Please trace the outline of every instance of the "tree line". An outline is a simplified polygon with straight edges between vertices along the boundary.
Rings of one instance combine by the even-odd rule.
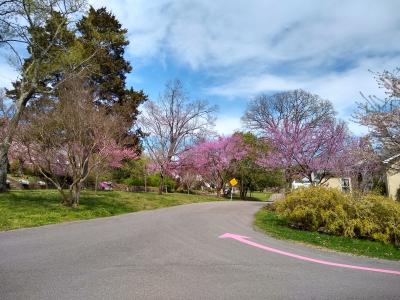
[[[245,130],[229,136],[218,136],[214,130],[217,108],[203,99],[192,99],[180,80],[169,81],[159,99],[150,101],[145,93],[127,86],[126,77],[132,70],[130,63],[123,56],[128,43],[127,33],[115,16],[104,8],[96,9],[79,0],[60,1],[54,0],[12,0],[0,2],[0,45],[9,50],[10,58],[18,67],[19,77],[13,83],[13,87],[0,95],[0,192],[7,191],[6,183],[9,160],[26,162],[39,174],[59,190],[65,205],[77,207],[81,190],[91,175],[96,181],[111,170],[130,176],[124,170],[143,176],[145,184],[149,175],[157,173],[160,194],[168,181],[172,180],[186,187],[188,192],[200,181],[221,195],[231,177],[239,179],[240,198],[245,198],[248,192],[260,187],[289,185],[294,179],[305,178],[316,184],[322,184],[332,177],[347,174],[357,177],[358,188],[368,190],[374,185],[382,170],[382,159],[399,154],[399,107],[400,81],[397,71],[376,73],[378,84],[387,91],[387,98],[379,99],[373,96],[365,96],[354,115],[355,120],[370,128],[370,134],[364,137],[356,137],[350,133],[345,122],[338,119],[331,102],[304,90],[284,91],[270,95],[261,94],[250,101],[242,119]]]

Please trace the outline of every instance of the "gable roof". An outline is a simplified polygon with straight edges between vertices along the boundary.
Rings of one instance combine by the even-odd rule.
[[[400,153],[399,153],[395,155],[386,159],[387,160],[383,160],[383,163],[386,164],[390,163],[392,160],[396,160],[395,159],[400,157]]]

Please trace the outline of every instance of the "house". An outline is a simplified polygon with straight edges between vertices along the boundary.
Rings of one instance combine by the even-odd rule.
[[[295,180],[293,181],[291,187],[292,185],[292,189],[305,188],[307,188],[311,186],[311,184],[308,179],[308,178],[304,177],[306,178],[304,178],[300,180]]]
[[[329,188],[335,188],[343,192],[352,192],[351,179],[350,177],[333,177],[331,178],[330,178],[324,183],[322,185]]]
[[[383,162],[386,167],[385,175],[385,179],[387,191],[387,195],[394,200],[400,200],[400,153],[398,154],[393,156],[383,161]]]
[[[387,196],[394,200],[400,200],[400,153],[383,161],[383,163],[386,167],[383,176],[386,186]],[[342,177],[331,177],[321,184],[328,188],[334,188],[339,190],[343,192],[352,192],[353,187],[357,187],[357,180],[360,180],[356,177],[349,177],[344,176]],[[292,189],[303,187],[308,187],[314,184],[318,183],[317,175],[312,174],[313,181],[311,183],[308,178],[304,178],[301,180],[296,180],[292,182]],[[372,182],[369,187],[370,190],[372,187]]]
[[[328,188],[334,188],[339,190],[343,192],[351,192],[352,190],[351,183],[351,178],[349,177],[332,177],[323,182],[322,186],[324,186]],[[311,178],[312,176],[313,181],[311,183],[307,177],[300,180],[294,180],[292,183],[292,189],[303,188],[307,188],[313,185],[314,182],[314,184],[318,184],[319,180],[318,181],[317,175],[312,174]]]

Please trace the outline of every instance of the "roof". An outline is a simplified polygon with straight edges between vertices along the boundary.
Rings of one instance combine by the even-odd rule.
[[[387,160],[383,160],[383,163],[386,164],[390,163],[391,161],[399,157],[400,157],[400,153],[399,153],[395,155],[386,159]]]

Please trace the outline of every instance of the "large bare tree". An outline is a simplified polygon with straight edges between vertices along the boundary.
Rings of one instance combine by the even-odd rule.
[[[255,98],[249,103],[242,120],[247,127],[261,135],[268,134],[270,128],[278,126],[283,126],[284,121],[299,125],[299,131],[301,126],[317,126],[327,121],[331,121],[335,114],[332,104],[327,100],[323,100],[317,95],[312,94],[303,90],[300,89],[268,95],[263,94]]]
[[[178,80],[167,83],[164,94],[160,96],[159,101],[150,101],[145,104],[143,113],[139,119],[139,124],[145,134],[144,143],[145,148],[151,158],[156,169],[160,174],[161,179],[159,192],[162,193],[165,176],[171,167],[171,163],[186,146],[195,140],[211,134],[211,131],[214,125],[216,108],[215,106],[210,106],[206,101],[198,100],[190,100],[184,89],[182,83]]]

